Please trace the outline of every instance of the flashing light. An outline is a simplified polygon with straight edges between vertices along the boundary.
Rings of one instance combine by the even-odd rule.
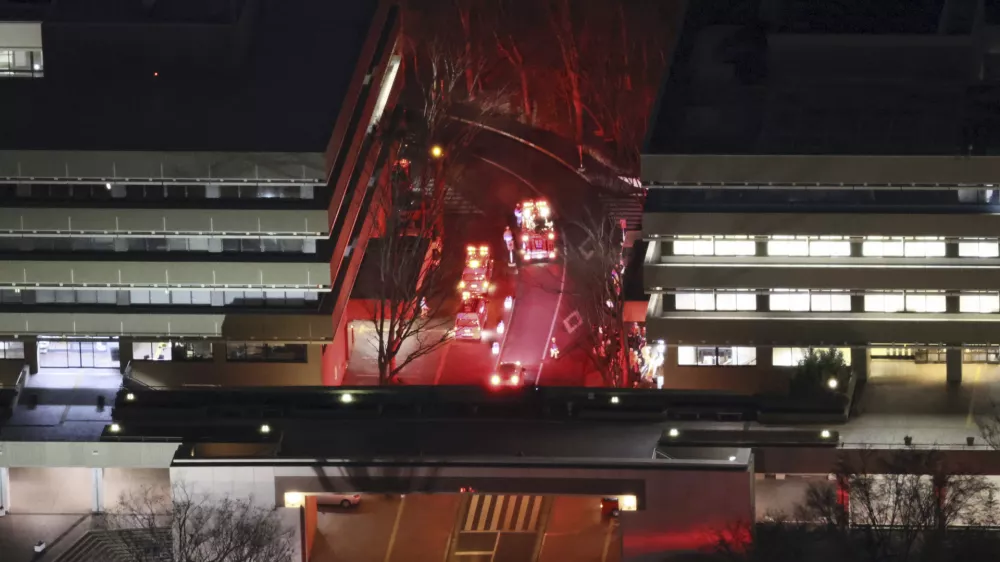
[[[517,366],[521,366],[521,362],[520,361],[516,361],[515,364]]]
[[[504,301],[504,309],[509,311],[512,307],[513,300],[511,296],[507,296]]]
[[[491,385],[495,386],[499,386],[502,383],[500,375],[495,374],[491,376],[490,381]]]
[[[523,234],[521,238],[523,242],[527,242],[528,240],[528,236]]]
[[[464,289],[466,286],[466,284],[464,280],[459,282],[458,287],[460,289]]]
[[[485,290],[489,289],[490,285],[491,284],[487,281],[484,281],[482,284],[482,289]]]
[[[550,259],[554,259],[556,254],[554,253],[556,252],[552,251],[548,253],[549,260]]]
[[[117,433],[121,431],[121,426],[117,423],[111,423],[109,427],[109,431],[112,433]]]
[[[474,269],[479,268],[480,266],[480,261],[475,259],[473,259],[468,262],[468,266]]]
[[[470,292],[466,291],[463,291],[462,294],[462,299],[464,300],[468,300],[471,296]]]
[[[539,203],[539,214],[543,219],[547,219],[550,215],[550,211],[547,205]]]
[[[520,379],[518,375],[513,375],[510,380],[511,385],[516,385],[520,383]]]
[[[550,233],[552,232],[548,233],[547,238],[550,240],[554,240],[554,233]]]
[[[479,247],[479,253],[481,256],[485,256],[489,254],[489,247],[485,245]]]
[[[467,253],[474,254],[476,250],[474,246],[470,245],[468,246],[467,247]]]
[[[130,392],[128,393],[127,393],[125,398],[126,398],[127,401],[133,401],[135,400],[135,396],[134,393]]]
[[[617,404],[621,401],[620,400],[618,396],[612,396],[610,399],[610,403],[613,404]]]
[[[443,148],[439,145],[436,144],[431,147],[430,152],[431,156],[436,159],[442,157],[444,153]]]
[[[531,254],[522,251],[523,256],[526,261],[530,261],[532,258]]]
[[[494,342],[491,347],[491,351],[492,355],[499,355],[500,350],[500,346],[499,342]]]
[[[266,434],[270,433],[271,429],[269,425],[265,423],[260,426],[259,430],[261,434]]]
[[[352,394],[350,393],[345,393],[340,396],[340,401],[345,404],[349,404],[353,402],[354,398]]]
[[[497,326],[496,330],[497,334],[503,335],[505,329],[504,325],[502,321],[500,321]]]

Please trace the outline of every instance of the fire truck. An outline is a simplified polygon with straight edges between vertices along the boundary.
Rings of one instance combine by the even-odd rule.
[[[468,292],[471,296],[482,296],[487,294],[491,286],[491,281],[493,270],[493,260],[490,254],[489,245],[467,245],[466,263],[458,287],[460,291]]]
[[[537,262],[554,259],[556,255],[556,235],[549,205],[546,200],[529,200],[521,203],[521,221],[520,230],[521,256],[525,262]]]
[[[456,322],[455,335],[456,339],[478,340],[482,340],[482,331],[485,325],[487,318],[487,301],[485,297],[481,295],[472,295],[469,291],[462,292],[462,302],[456,318]]]

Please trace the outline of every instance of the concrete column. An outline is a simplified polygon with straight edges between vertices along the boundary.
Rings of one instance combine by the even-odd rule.
[[[959,247],[957,242],[952,241],[948,241],[945,245],[946,252],[945,257],[954,258],[959,257]]]
[[[863,239],[852,239],[850,243],[851,249],[850,247],[851,257],[863,257]]]
[[[856,295],[852,294],[850,297],[851,301],[851,312],[865,312],[864,295]]]
[[[92,468],[92,477],[93,481],[92,492],[92,513],[102,513],[104,510],[104,468]]]
[[[668,240],[666,241],[654,242],[654,250],[656,259],[659,260],[660,257],[667,256],[671,256],[674,254],[673,247],[673,241]]]
[[[9,468],[5,467],[0,467],[0,515],[3,515],[10,511],[11,507],[10,500],[11,497],[10,484]]]
[[[961,347],[955,347],[949,346],[946,350],[946,376],[948,385],[960,385],[962,380],[962,367],[963,351]]]
[[[30,374],[37,374],[39,370],[37,339],[33,338],[28,338],[23,340],[24,346],[24,355],[26,364],[28,365]]]
[[[765,312],[770,310],[769,299],[769,295],[766,293],[756,293],[756,310]]]
[[[870,352],[868,347],[851,347],[851,365],[853,373],[857,376],[858,380],[863,380],[868,378],[870,371]]]
[[[948,292],[946,295],[946,313],[956,313],[960,312],[960,298],[958,293],[954,292]]]
[[[119,349],[120,371],[123,375],[124,374],[129,363],[134,359],[133,354],[133,344],[134,340],[131,338],[121,337],[119,340]]]
[[[767,242],[758,240],[755,247],[755,256],[760,257],[765,257],[768,255]]]
[[[661,305],[662,311],[667,312],[676,310],[676,296],[673,294],[662,293],[661,298]]]

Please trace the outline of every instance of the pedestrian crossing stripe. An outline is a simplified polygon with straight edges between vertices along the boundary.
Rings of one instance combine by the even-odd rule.
[[[471,497],[468,509],[462,529],[463,532],[537,532],[543,500],[543,496],[509,495],[482,495],[478,494]]]

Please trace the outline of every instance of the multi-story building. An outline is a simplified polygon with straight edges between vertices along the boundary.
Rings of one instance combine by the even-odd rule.
[[[759,2],[711,0],[689,3],[642,163],[642,179],[649,191],[642,225],[647,242],[643,285],[649,295],[648,336],[666,344],[665,386],[677,388],[716,388],[752,392],[782,387],[789,371],[810,348],[840,348],[861,376],[921,373],[934,380],[960,383],[964,366],[996,364],[1000,358],[1000,188],[1000,124],[995,109],[1000,101],[1000,10],[976,1],[938,0],[894,12],[892,2]]]
[[[0,360],[8,377],[27,362],[32,372],[89,367],[126,370],[147,384],[338,384],[349,352],[345,326],[347,305],[371,226],[367,208],[387,153],[372,131],[383,115],[390,115],[396,97],[398,10],[391,2],[338,2],[230,0],[54,2],[0,3],[0,57],[0,132]]]

